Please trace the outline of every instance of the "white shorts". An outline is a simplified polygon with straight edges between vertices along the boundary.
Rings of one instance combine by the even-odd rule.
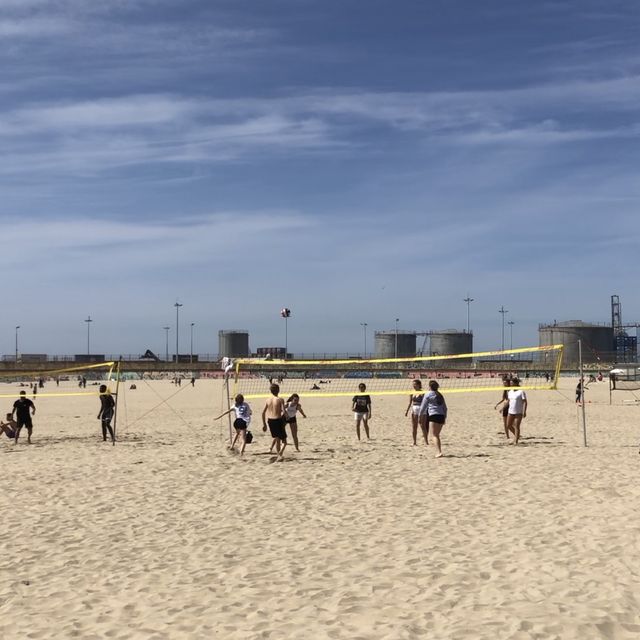
[[[412,405],[411,408],[411,414],[414,416],[419,416],[420,412],[421,405]]]
[[[369,414],[366,412],[354,412],[354,417],[357,422],[357,420],[368,419]]]

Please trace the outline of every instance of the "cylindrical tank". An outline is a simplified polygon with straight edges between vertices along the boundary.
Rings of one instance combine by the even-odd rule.
[[[218,335],[219,345],[218,352],[220,357],[229,357],[233,358],[242,357],[246,357],[250,355],[249,344],[249,333],[245,330],[219,330]]]
[[[611,326],[587,323],[577,320],[556,323],[539,325],[539,346],[547,346],[555,344],[564,344],[563,359],[563,364],[576,365],[579,361],[579,353],[578,340],[582,340],[582,362],[591,363],[609,359],[613,351],[614,339],[613,330]]]
[[[430,334],[430,355],[452,355],[472,353],[473,349],[473,334],[453,329],[447,330],[435,331]],[[452,366],[459,364],[468,364],[473,360],[470,358],[451,359]]]
[[[377,358],[392,358],[396,357],[400,358],[413,357],[416,355],[416,333],[409,331],[398,331],[393,330],[389,331],[376,331],[374,335],[375,341],[375,353]]]

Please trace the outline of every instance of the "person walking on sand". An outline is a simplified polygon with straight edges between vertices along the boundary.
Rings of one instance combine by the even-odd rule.
[[[503,425],[506,438],[509,439],[510,432],[507,425],[508,419],[508,389],[503,389],[502,399],[495,405],[494,409],[498,410],[499,406],[502,414],[503,421]],[[508,375],[503,375],[503,387],[511,387],[511,377]]]
[[[101,406],[97,419],[101,420],[101,425],[103,441],[107,442],[107,433],[109,433],[112,442],[115,442],[115,437],[111,422],[113,418],[115,410],[115,400],[108,390],[106,385],[100,385],[99,389]]]
[[[32,444],[31,439],[33,429],[32,418],[36,411],[36,407],[32,401],[26,397],[26,393],[23,389],[20,393],[18,400],[15,401],[13,406],[12,417],[15,415],[16,421],[15,440],[14,441],[16,445],[18,442],[20,433],[23,427],[26,427],[28,436],[27,440],[28,444]]]
[[[358,440],[361,440],[360,426],[362,422],[367,439],[370,439],[369,422],[371,418],[371,395],[365,394],[366,386],[364,383],[359,383],[358,388],[360,393],[352,398],[352,409],[356,422],[356,431]]]
[[[283,455],[287,445],[287,436],[285,426],[285,404],[282,398],[279,397],[280,387],[276,384],[271,384],[270,389],[272,396],[267,400],[262,413],[263,431],[267,432],[267,421],[273,441],[272,447],[275,445],[279,460],[283,460]]]
[[[508,391],[508,423],[507,421],[508,430],[513,433],[514,437],[513,445],[518,445],[520,437],[520,428],[522,419],[526,417],[527,411],[527,399],[526,394],[523,390],[518,388],[520,383],[518,377],[511,380],[511,386],[515,388]]]
[[[234,399],[235,403],[233,407],[223,413],[214,419],[217,420],[227,415],[233,411],[236,415],[233,425],[236,433],[230,447],[230,451],[235,451],[235,445],[240,437],[241,443],[240,455],[243,456],[247,442],[247,432],[251,420],[252,412],[249,404],[245,402],[243,394],[237,394]]]
[[[436,446],[436,458],[443,457],[441,446],[440,434],[446,421],[447,413],[447,406],[444,397],[439,391],[439,385],[436,381],[431,380],[428,385],[430,390],[423,398],[420,408],[420,415],[425,417],[428,422],[428,426],[431,430],[432,438]]]
[[[294,443],[295,450],[299,452],[298,430],[297,419],[297,415],[298,411],[306,420],[306,416],[300,403],[300,399],[298,394],[295,393],[290,396],[286,402],[285,410],[286,422],[289,426],[291,431],[291,435]]]
[[[405,412],[405,417],[411,412],[412,435],[413,439],[413,446],[417,446],[417,435],[418,425],[421,428],[426,445],[428,445],[428,425],[424,420],[420,420],[420,407],[424,396],[424,392],[421,380],[417,379],[413,381],[413,387],[414,393],[409,396],[409,403]]]

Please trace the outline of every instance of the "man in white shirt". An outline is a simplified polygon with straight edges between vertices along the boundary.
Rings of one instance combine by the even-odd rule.
[[[508,391],[508,404],[509,402],[507,421],[507,431],[514,434],[514,445],[519,444],[520,434],[520,426],[522,419],[526,417],[527,405],[527,400],[525,392],[518,388],[520,383],[518,379],[514,378],[511,383],[512,389]]]

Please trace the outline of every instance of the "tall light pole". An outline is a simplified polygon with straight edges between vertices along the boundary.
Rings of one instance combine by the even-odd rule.
[[[508,324],[510,328],[510,349],[513,349],[513,325],[516,323],[513,321],[508,321],[507,325]]]
[[[463,300],[467,305],[467,332],[469,335],[470,331],[470,303],[474,301],[475,300],[468,295],[467,293],[467,297]]]
[[[93,321],[89,315],[88,318],[83,321],[88,324],[87,325],[87,355],[90,355],[90,326]]]
[[[169,359],[169,335],[170,327],[168,326],[164,326],[163,329],[165,330],[166,334],[166,360],[168,363]]]
[[[364,322],[359,324],[363,327],[364,341],[364,357],[366,360],[367,354],[367,329],[368,323]]]
[[[196,323],[192,322],[190,324],[190,362],[192,365],[193,361],[193,329]]]
[[[179,359],[179,310],[183,305],[177,301],[174,305],[176,309],[176,359],[175,361],[177,366]]]
[[[505,309],[503,305],[502,305],[500,309],[498,310],[502,317],[502,335],[501,350],[504,350],[505,346],[504,340],[505,338],[504,334],[505,330],[505,315],[509,311]]]
[[[18,341],[18,331],[21,327],[19,325],[15,327],[15,362],[17,365],[18,361],[19,354]]]
[[[398,328],[399,318],[395,318],[395,347],[394,351],[395,355],[394,357],[397,358],[398,356]]]
[[[286,360],[288,357],[288,320],[291,315],[291,310],[285,307],[281,309],[280,313],[281,317],[285,319],[285,350],[284,359]]]

